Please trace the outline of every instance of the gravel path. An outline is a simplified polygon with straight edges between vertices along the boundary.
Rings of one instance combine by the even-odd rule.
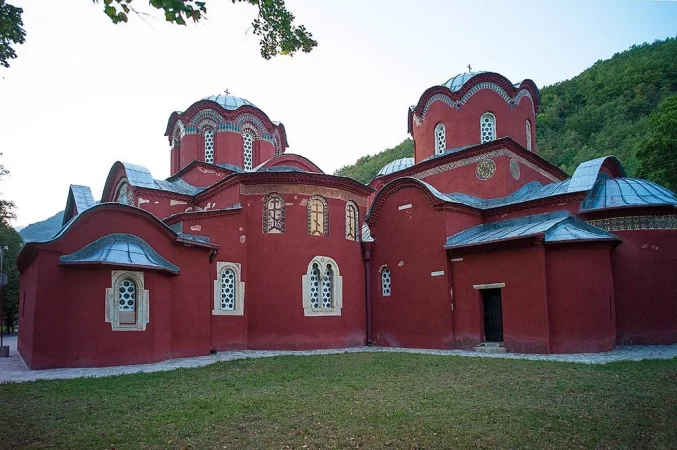
[[[649,346],[620,346],[612,351],[603,353],[561,354],[542,355],[509,353],[501,354],[479,353],[461,350],[439,350],[381,347],[360,347],[344,349],[301,351],[280,351],[252,350],[223,352],[208,356],[174,359],[156,363],[125,366],[94,368],[72,368],[37,370],[30,371],[16,351],[16,336],[5,337],[5,345],[10,345],[10,358],[0,358],[0,382],[21,382],[48,379],[69,379],[85,377],[99,377],[146,372],[166,371],[181,368],[201,367],[221,361],[228,361],[240,359],[269,357],[285,355],[294,355],[298,356],[366,352],[394,352],[486,358],[522,359],[530,360],[568,362],[590,364],[602,364],[619,361],[637,361],[645,359],[670,359],[677,358],[677,344]]]

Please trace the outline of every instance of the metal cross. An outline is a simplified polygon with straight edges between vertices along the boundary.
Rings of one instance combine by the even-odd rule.
[[[224,93],[227,95],[230,95],[230,93],[228,89],[227,89],[225,91],[224,89]]]
[[[468,66],[467,65],[469,73],[472,71],[471,65],[469,63]]]

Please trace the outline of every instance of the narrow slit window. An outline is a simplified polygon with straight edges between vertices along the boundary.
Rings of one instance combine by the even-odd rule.
[[[383,296],[391,296],[391,272],[389,268],[386,267],[381,270],[381,290]]]
[[[440,123],[435,127],[435,154],[440,155],[444,153],[446,149],[446,137],[445,128],[444,124]]]
[[[526,147],[528,151],[532,151],[532,135],[531,124],[529,120],[527,120],[525,125],[526,129]]]
[[[243,142],[243,166],[245,170],[251,170],[253,167],[253,156],[254,142],[255,138],[254,133],[249,130],[245,130],[242,134]]]
[[[215,146],[215,132],[214,128],[206,127],[203,132],[204,136],[204,158],[205,162],[214,164]]]
[[[491,113],[486,113],[482,115],[480,123],[481,127],[481,143],[491,142],[496,139],[496,121],[495,116]]]
[[[358,239],[357,235],[358,215],[358,211],[356,206],[353,202],[349,202],[346,206],[346,221],[345,238],[349,240],[357,241]]]

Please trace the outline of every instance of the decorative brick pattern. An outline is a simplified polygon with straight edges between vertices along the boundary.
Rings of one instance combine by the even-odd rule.
[[[677,230],[677,215],[665,215],[661,216],[628,216],[591,220],[588,223],[609,232],[631,230]]]

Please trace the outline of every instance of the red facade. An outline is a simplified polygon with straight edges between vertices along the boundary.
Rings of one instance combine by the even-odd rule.
[[[384,171],[367,186],[346,178],[326,174],[305,157],[286,153],[286,129],[248,101],[227,95],[209,97],[170,117],[166,132],[170,145],[171,177],[156,181],[145,168],[118,162],[111,168],[98,206],[87,187],[71,186],[62,232],[48,242],[27,244],[20,256],[21,286],[19,351],[31,369],[144,363],[235,349],[293,349],[338,348],[370,345],[474,350],[490,347],[510,352],[559,353],[608,351],[618,344],[660,344],[677,342],[677,197],[651,182],[627,178],[617,160],[605,157],[582,164],[571,177],[538,156],[535,140],[539,93],[531,80],[514,85],[497,73],[472,73],[459,76],[426,90],[407,116],[415,144],[415,163]]]

